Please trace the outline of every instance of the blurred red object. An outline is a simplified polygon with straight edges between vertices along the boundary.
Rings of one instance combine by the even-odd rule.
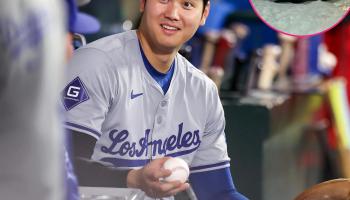
[[[308,189],[303,192],[297,197],[296,196],[295,200],[350,200],[350,179],[335,179],[333,180],[328,181],[321,183],[320,183]]]

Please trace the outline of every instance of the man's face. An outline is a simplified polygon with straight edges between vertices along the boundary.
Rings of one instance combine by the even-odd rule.
[[[140,10],[143,14],[141,24],[139,29],[148,37],[150,43],[154,45],[158,48],[172,49],[176,49],[192,37],[200,25],[203,25],[209,13],[209,5],[206,6],[203,12],[203,0],[140,0]]]

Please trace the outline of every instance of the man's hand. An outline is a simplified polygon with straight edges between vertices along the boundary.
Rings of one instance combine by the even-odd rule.
[[[179,181],[169,182],[165,182],[160,180],[170,175],[171,171],[163,168],[164,162],[170,157],[165,157],[163,158],[156,159],[142,168],[137,170],[132,170],[128,173],[127,180],[127,186],[131,188],[138,188],[144,191],[147,196],[154,198],[160,198],[165,197],[172,196],[179,192],[180,192],[189,188],[189,183],[182,183]]]

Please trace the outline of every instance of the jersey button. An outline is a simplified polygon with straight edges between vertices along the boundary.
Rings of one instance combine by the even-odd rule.
[[[163,117],[159,116],[157,118],[157,122],[159,125],[162,121],[162,118]]]
[[[167,106],[167,100],[166,102],[165,100],[161,102],[161,107],[163,107]]]

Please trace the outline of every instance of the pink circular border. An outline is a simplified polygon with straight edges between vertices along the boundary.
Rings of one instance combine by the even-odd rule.
[[[253,0],[249,0],[249,2],[255,13],[260,19],[261,20],[269,27],[275,31],[281,33],[292,36],[300,38],[306,37],[310,37],[321,34],[330,30],[339,24],[348,14],[350,10],[350,8],[347,9],[347,10],[341,18],[334,24],[328,28],[322,31],[311,34],[299,35],[288,33],[281,30],[277,29],[274,27],[263,18],[259,13],[257,9],[252,1]]]

